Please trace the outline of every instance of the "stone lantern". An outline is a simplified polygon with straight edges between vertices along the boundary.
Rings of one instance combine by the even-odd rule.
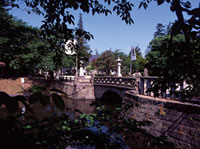
[[[79,76],[84,76],[83,61],[81,59],[80,61],[80,69]]]
[[[117,75],[118,77],[122,77],[121,70],[121,64],[122,60],[118,57],[117,61],[116,59],[118,68],[117,72]]]

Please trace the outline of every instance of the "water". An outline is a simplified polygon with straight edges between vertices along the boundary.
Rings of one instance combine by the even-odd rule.
[[[64,111],[61,112],[59,109],[58,110],[54,104],[47,106],[44,109],[41,104],[37,103],[39,104],[34,105],[34,111],[38,117],[38,119],[43,119],[41,118],[50,115],[52,115],[52,113],[61,113],[63,112],[68,115],[68,117],[72,120],[73,120],[81,113],[75,112],[73,112],[77,109],[81,111],[82,113],[89,114],[94,113],[95,109],[95,108],[90,106],[90,105],[94,100],[93,101],[81,100],[65,99],[65,103],[66,107]],[[126,144],[125,149],[144,149],[142,148],[149,149],[154,149],[154,147],[148,147],[148,146],[144,144],[144,142],[140,140],[142,138],[143,141],[143,136],[138,136],[138,139],[135,141],[136,140],[131,140],[130,138],[130,142],[127,144],[131,144],[131,146]],[[97,147],[88,145],[86,146],[80,146],[75,148],[70,146],[67,146],[66,149],[97,149],[95,148]],[[89,128],[86,129],[93,131],[91,132],[97,132],[100,130],[96,127],[91,127]],[[107,133],[108,127],[104,126],[101,127],[103,133]],[[118,134],[113,134],[115,135],[121,138],[122,138],[122,135]],[[167,147],[160,147],[159,145],[159,149],[167,149]],[[134,144],[134,141],[136,142],[135,143],[137,144]],[[96,122],[94,123],[99,123],[97,122]]]

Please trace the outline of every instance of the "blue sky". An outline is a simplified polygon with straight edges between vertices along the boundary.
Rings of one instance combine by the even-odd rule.
[[[138,4],[135,4],[135,7],[132,13],[133,21],[134,19],[134,24],[130,25],[125,24],[125,22],[121,21],[120,17],[115,15],[115,14],[107,16],[101,15],[97,15],[93,16],[90,14],[83,14],[83,25],[85,30],[90,32],[94,36],[94,40],[89,41],[88,43],[92,51],[95,53],[95,48],[100,53],[106,50],[111,49],[113,50],[120,49],[128,55],[131,46],[139,46],[144,54],[146,49],[154,34],[157,23],[161,23],[167,25],[170,21],[172,22],[176,19],[176,15],[170,11],[170,5],[166,3],[160,6],[157,6],[156,2],[152,2],[146,10],[142,9],[144,8],[138,9]],[[32,14],[28,14],[24,11],[17,9],[13,9],[10,13],[26,22],[30,25],[39,27],[42,23],[42,17]],[[193,6],[198,6],[200,0],[191,0]],[[76,18],[76,23],[78,20],[78,12],[75,12],[74,15]]]

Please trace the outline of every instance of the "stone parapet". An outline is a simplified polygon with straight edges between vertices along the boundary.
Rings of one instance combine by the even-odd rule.
[[[71,98],[75,100],[93,100],[95,99],[94,92],[94,87],[90,81],[87,81],[83,80],[85,81],[81,81],[65,82],[55,82],[53,85],[54,88],[59,89],[66,93],[69,99],[70,98]]]
[[[176,147],[184,149],[199,149],[200,145],[200,105],[171,100],[151,97],[140,95],[135,95],[128,91],[126,92],[125,93],[125,102],[130,102],[139,104],[139,107],[135,107],[129,112],[129,116],[134,118],[138,120],[148,120],[152,122],[153,123],[149,126],[144,127],[147,131],[150,134],[154,136],[166,136],[168,140],[169,141],[175,144]]]

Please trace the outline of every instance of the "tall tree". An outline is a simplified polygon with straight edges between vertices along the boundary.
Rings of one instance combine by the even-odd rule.
[[[171,31],[173,23],[171,22],[170,22],[166,25],[165,34],[166,35],[171,35]]]
[[[156,75],[161,77],[158,83],[154,88],[161,89],[157,87],[159,86],[165,89],[170,89],[170,87],[177,88],[176,84],[181,84],[184,80],[191,86],[186,89],[180,91],[180,95],[181,94],[183,98],[191,98],[194,96],[199,96],[199,91],[200,86],[198,82],[200,82],[200,76],[199,78],[200,72],[199,70],[200,66],[200,52],[195,48],[200,46],[195,43],[194,41],[193,46],[193,50],[191,51],[191,55],[188,55],[187,52],[188,48],[185,42],[184,36],[185,35],[181,34],[173,38],[172,42],[170,42],[171,39],[170,35],[168,35],[161,37],[154,38],[150,43],[151,51],[146,55],[146,59],[148,60],[147,68],[148,68],[151,75]],[[185,94],[188,93],[190,94]]]
[[[47,71],[52,71],[66,66],[72,63],[71,58],[67,57],[64,53],[64,46],[58,46],[58,49],[55,49],[55,45],[59,45],[60,41],[61,43],[64,39],[58,40],[53,35],[48,37],[41,36],[40,29],[29,26],[24,22],[15,18],[11,15],[4,9],[0,7],[0,45],[0,61],[6,62],[6,66],[7,74],[4,76],[13,75],[18,75],[33,74],[34,69],[41,69]]]
[[[131,12],[134,6],[130,1],[126,0],[121,1],[111,0],[100,1],[96,0],[82,0],[84,1],[76,0],[72,1],[60,0],[53,0],[49,1],[43,0],[4,0],[0,2],[1,7],[8,9],[12,7],[21,7],[17,4],[24,2],[29,9],[28,11],[30,10],[35,12],[44,16],[43,25],[40,27],[44,30],[43,34],[48,36],[52,34],[57,38],[61,38],[67,41],[72,38],[74,38],[74,32],[78,32],[80,30],[75,30],[72,28],[70,28],[70,25],[74,25],[74,21],[75,19],[73,15],[71,10],[79,10],[84,13],[92,13],[93,15],[98,14],[105,14],[106,16],[114,12],[124,21],[128,24],[132,24],[133,20],[131,16]],[[185,46],[184,50],[185,50],[189,58],[191,64],[193,63],[194,49],[195,49],[197,55],[200,48],[199,42],[200,30],[199,24],[200,14],[200,10],[199,6],[192,8],[189,0],[185,2],[181,0],[155,0],[159,6],[166,2],[170,4],[170,10],[175,13],[177,17],[177,21],[173,25],[171,31],[171,39],[169,42],[173,42],[173,37],[183,32],[185,39]],[[149,3],[154,1],[150,0],[142,0],[139,6],[140,9],[142,7],[147,8]],[[194,76],[196,76],[191,72],[196,72],[197,69],[193,67],[193,69],[186,71],[190,72],[189,77],[195,80]],[[87,39],[93,38],[91,34],[86,31],[81,34]],[[53,49],[59,49],[58,45],[54,44],[55,48]],[[184,17],[183,13],[187,14],[187,17]],[[61,46],[64,42],[60,42]],[[59,61],[59,58],[54,59]],[[58,32],[62,34],[61,37]],[[169,50],[172,52],[173,54],[173,50]],[[196,83],[200,85],[200,82]]]
[[[107,50],[101,54],[96,60],[93,64],[97,70],[102,72],[106,72],[106,76],[107,75],[109,76],[111,71],[115,71],[117,67],[116,59],[115,58],[114,54],[111,50]]]
[[[156,27],[156,31],[154,33],[153,37],[155,38],[160,36],[164,36],[165,34],[165,26],[163,24],[159,23],[158,23]]]
[[[126,54],[122,51],[118,49],[119,50],[115,50],[114,52],[115,58],[116,60],[119,56],[122,61],[122,75],[124,76],[128,76],[128,75],[130,71],[130,59],[131,61],[130,53],[128,54]],[[145,67],[144,67],[146,63],[146,61],[142,56],[141,50],[137,45],[136,52],[136,61],[132,64],[134,65],[134,69],[138,69],[137,70],[142,72],[143,71]]]
[[[86,40],[83,36],[84,30],[83,25],[83,21],[82,14],[79,14],[78,28],[76,29],[80,32],[77,34],[76,35],[77,43],[78,47],[77,45],[77,49],[76,53],[77,51],[78,63],[78,68],[80,67],[80,63],[78,62],[82,61],[84,65],[85,64],[88,62],[91,55],[91,51],[89,45],[88,45]]]
[[[6,63],[6,67],[8,74],[27,74],[33,71],[33,70],[37,65],[40,60],[41,54],[44,54],[42,49],[41,51],[41,48],[45,45],[40,38],[39,34],[39,30],[37,28],[33,28],[21,20],[17,20],[17,19],[8,14],[8,12],[0,7],[0,56],[0,60]]]

